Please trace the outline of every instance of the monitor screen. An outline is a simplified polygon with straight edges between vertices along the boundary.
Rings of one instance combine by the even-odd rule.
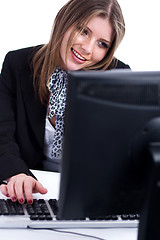
[[[130,214],[139,213],[143,203],[145,190],[147,184],[150,165],[148,155],[148,147],[150,143],[160,141],[160,72],[136,72],[129,70],[113,70],[104,72],[90,71],[77,71],[69,72],[68,77],[68,90],[65,123],[64,143],[63,156],[61,166],[61,176],[58,219],[82,219],[87,217],[94,218],[111,214]]]

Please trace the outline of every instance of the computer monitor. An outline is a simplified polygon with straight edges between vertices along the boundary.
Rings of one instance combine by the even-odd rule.
[[[67,101],[65,121],[64,146],[61,167],[61,176],[58,219],[82,219],[86,217],[94,218],[111,214],[124,214],[139,213],[142,207],[145,196],[145,191],[150,173],[150,159],[149,148],[150,144],[160,142],[160,72],[136,72],[129,70],[112,70],[103,72],[93,71],[77,71],[69,72],[68,77],[68,86]]]

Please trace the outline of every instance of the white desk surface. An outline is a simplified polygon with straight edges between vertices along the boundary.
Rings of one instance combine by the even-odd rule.
[[[94,239],[94,238],[82,236],[75,235],[67,233],[53,232],[55,231],[49,230],[41,230],[21,229],[0,229],[0,239],[5,240],[32,240],[37,238],[39,240],[81,240]],[[65,231],[77,233],[90,235],[101,238],[107,240],[136,240],[137,238],[137,229],[135,228],[117,228],[111,229],[107,228],[109,229],[62,229],[59,231]],[[59,173],[46,172],[42,171],[37,171],[33,170],[33,172],[40,182],[48,189],[48,193],[44,195],[38,194],[34,194],[35,199],[36,198],[43,198],[47,199],[52,198],[58,198],[59,192],[59,187],[60,177]],[[0,192],[0,198],[5,198]]]

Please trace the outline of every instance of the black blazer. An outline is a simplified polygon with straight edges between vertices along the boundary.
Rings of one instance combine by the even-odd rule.
[[[32,175],[29,169],[42,169],[42,160],[44,159],[43,150],[45,126],[45,120],[47,107],[41,103],[38,95],[36,95],[33,86],[33,72],[31,66],[32,57],[37,48],[31,47],[10,52],[6,56],[4,61],[0,78],[0,182],[16,174],[25,173],[28,175]],[[119,61],[118,62],[116,68],[129,68],[129,66]]]

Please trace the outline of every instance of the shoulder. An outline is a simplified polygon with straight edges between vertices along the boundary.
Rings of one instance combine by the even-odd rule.
[[[130,69],[130,66],[127,64],[126,64],[119,60],[117,60],[117,63],[115,68],[118,69]]]
[[[130,66],[127,64],[115,58],[114,58],[108,69],[130,69]]]
[[[39,49],[41,45],[40,46],[36,46],[24,48],[16,50],[10,51],[6,54],[3,64],[2,71],[4,66],[5,67],[6,65],[9,66],[14,69],[18,69],[22,68],[23,69],[28,68],[26,69],[30,68],[31,63],[34,53]]]

